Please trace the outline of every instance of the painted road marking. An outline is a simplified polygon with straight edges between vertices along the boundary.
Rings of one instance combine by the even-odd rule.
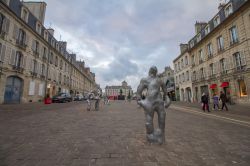
[[[187,112],[189,113],[198,114],[203,116],[207,116],[208,118],[208,116],[228,122],[229,120],[232,123],[248,127],[250,127],[250,122],[246,121],[239,120],[235,119],[222,116],[201,112],[190,110],[195,108],[186,107],[186,108],[175,106],[171,106],[171,108],[181,111]]]

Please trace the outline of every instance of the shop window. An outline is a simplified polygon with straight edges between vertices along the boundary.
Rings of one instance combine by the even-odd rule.
[[[239,86],[240,96],[247,96],[247,92],[246,85],[244,81],[245,80],[239,80],[238,84],[239,82]]]

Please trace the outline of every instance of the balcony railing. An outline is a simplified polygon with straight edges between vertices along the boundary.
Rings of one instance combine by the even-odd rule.
[[[33,77],[37,77],[37,72],[32,71],[30,72],[32,76]]]

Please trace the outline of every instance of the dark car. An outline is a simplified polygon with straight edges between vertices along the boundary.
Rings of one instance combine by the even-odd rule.
[[[72,98],[70,94],[68,93],[59,93],[58,95],[54,96],[53,95],[52,102],[54,103],[59,102],[57,103],[61,102],[63,103],[66,102],[71,102],[72,100]]]

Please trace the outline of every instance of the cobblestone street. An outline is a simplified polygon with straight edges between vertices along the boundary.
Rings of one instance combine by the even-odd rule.
[[[130,103],[123,101],[115,101],[108,105],[101,104],[100,111],[86,111],[86,102],[75,102],[58,104],[46,105],[39,103],[16,105],[0,105],[0,166],[58,166],[121,166],[181,166],[185,165],[192,166],[198,165],[203,166],[209,165],[214,166],[228,166],[233,165],[246,166],[250,165],[250,123],[247,118],[243,119],[223,118],[223,114],[218,115],[213,112],[210,114],[188,109],[184,107],[173,105],[167,110],[166,127],[166,144],[162,145],[148,144],[145,139],[144,115],[143,110],[138,107],[134,101]]]

